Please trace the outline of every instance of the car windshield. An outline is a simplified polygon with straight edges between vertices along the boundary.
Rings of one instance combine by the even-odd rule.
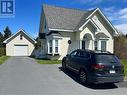
[[[119,61],[119,60],[116,56],[112,54],[113,55],[109,54],[96,54],[96,58],[97,62],[108,63],[106,62],[111,63],[118,63]]]

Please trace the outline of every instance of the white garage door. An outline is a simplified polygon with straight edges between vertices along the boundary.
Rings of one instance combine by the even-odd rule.
[[[28,45],[14,45],[14,56],[28,56]]]

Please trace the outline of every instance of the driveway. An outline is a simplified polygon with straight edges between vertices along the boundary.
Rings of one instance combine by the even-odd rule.
[[[113,85],[81,85],[78,80],[79,79],[75,78],[76,75],[69,71],[63,72],[60,67],[62,66],[60,65],[43,65],[37,64],[35,60],[31,58],[27,57],[11,57],[10,59],[5,62],[5,64],[0,65],[0,95],[119,95],[123,94],[126,95],[127,93],[127,85],[124,83]]]

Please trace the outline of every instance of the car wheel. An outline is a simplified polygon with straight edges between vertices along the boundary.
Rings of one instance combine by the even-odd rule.
[[[63,60],[62,62],[62,67],[65,71],[66,67],[66,64]]]
[[[79,74],[80,81],[84,84],[85,83],[87,83],[87,75],[85,71],[86,70],[81,70]]]

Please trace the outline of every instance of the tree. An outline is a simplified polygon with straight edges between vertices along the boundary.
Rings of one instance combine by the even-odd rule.
[[[11,32],[8,26],[7,26],[4,31],[4,39],[6,39],[10,37],[12,33]]]
[[[114,42],[114,51],[117,56],[122,59],[126,59],[127,57],[127,39],[126,35],[120,35],[117,37],[115,37]]]
[[[3,42],[4,38],[2,33],[0,31],[0,42]]]
[[[3,47],[3,43],[4,39],[3,35],[0,31],[0,48]]]
[[[39,37],[38,37],[35,39],[37,43],[35,45],[35,49],[37,49],[41,48],[41,40],[40,42]]]

